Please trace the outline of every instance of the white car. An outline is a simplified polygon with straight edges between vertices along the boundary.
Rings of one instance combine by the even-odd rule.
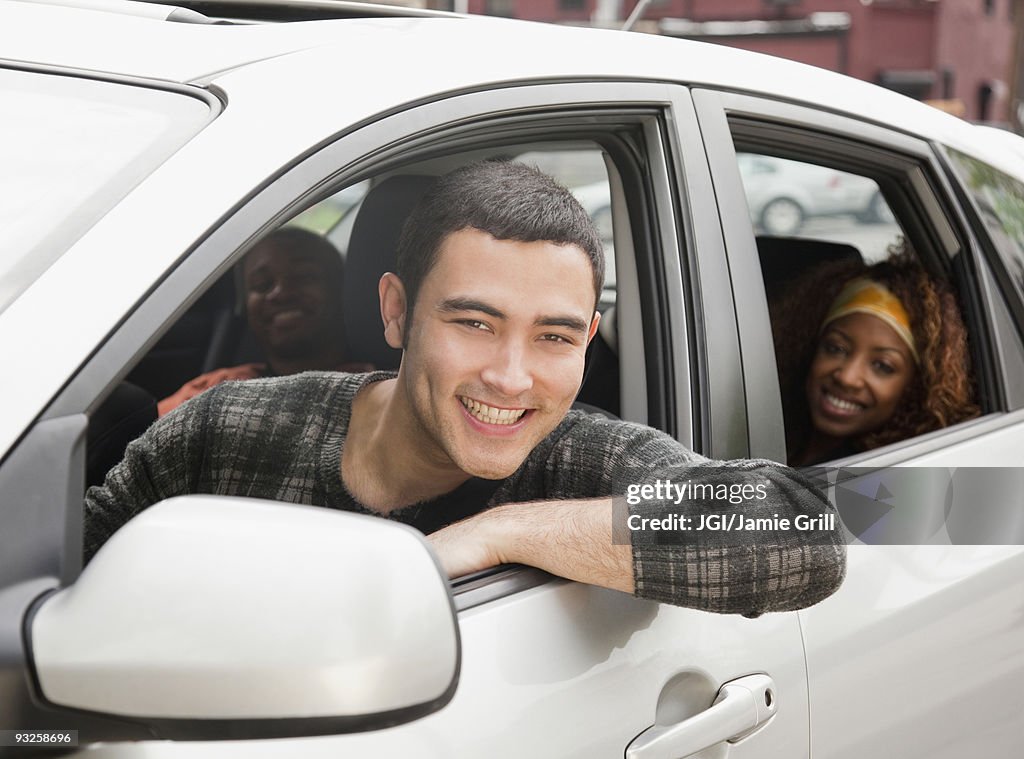
[[[866,223],[893,220],[876,181],[843,171],[808,163],[755,154],[739,154],[737,157],[752,218],[767,234],[786,236],[798,233],[808,218],[847,215]]]
[[[726,48],[652,36],[323,2],[279,4],[192,1],[187,9],[107,0],[0,2],[0,342],[5,370],[0,374],[0,731],[4,746],[76,748],[89,757],[628,757],[915,757],[1018,757],[1024,736],[1024,560],[1018,519],[975,541],[957,540],[946,518],[995,501],[1019,514],[1024,412],[1024,157],[978,138],[975,127],[893,93],[818,69]],[[547,153],[555,166],[597,151],[608,192],[616,272],[614,333],[605,334],[608,362],[589,375],[582,397],[623,418],[650,424],[709,456],[785,458],[782,411],[764,282],[737,154],[763,154],[839,170],[873,180],[918,254],[963,295],[982,417],[850,458],[842,466],[912,467],[913,493],[941,510],[896,545],[871,545],[854,512],[847,581],[831,598],[807,610],[748,619],[669,607],[511,566],[448,584],[419,535],[395,524],[332,511],[200,495],[152,507],[127,525],[81,570],[83,488],[108,465],[99,454],[132,418],[120,401],[127,381],[152,399],[233,354],[237,314],[231,269],[259,237],[366,181],[369,188],[344,234],[352,360],[396,361],[381,348],[371,282],[418,187],[452,167],[486,156]],[[885,499],[876,482],[862,506]],[[562,175],[570,187],[595,181]]]

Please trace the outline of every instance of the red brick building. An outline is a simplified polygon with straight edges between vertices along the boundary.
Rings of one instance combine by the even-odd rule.
[[[1017,93],[1017,45],[1024,7],[1020,0],[651,0],[636,29],[708,41],[781,56],[834,70],[895,89],[922,100],[942,100],[947,108],[971,120],[1010,123],[1020,129],[1019,111],[1024,117],[1023,99]],[[634,10],[637,0],[467,0],[471,12],[547,21],[619,24]]]

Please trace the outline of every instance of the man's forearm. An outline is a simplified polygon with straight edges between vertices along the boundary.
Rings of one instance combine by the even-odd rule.
[[[630,545],[614,545],[612,535],[612,499],[518,503],[500,506],[433,534],[430,538],[448,574],[453,577],[500,564],[518,563],[536,567],[564,578],[632,593],[634,589],[632,552]]]
[[[633,545],[613,543],[613,519],[626,519],[626,508],[614,514],[611,498],[505,504],[433,534],[431,538],[448,574],[453,577],[504,563],[523,563],[577,581],[634,593],[644,598],[707,611],[755,616],[764,612],[796,610],[817,603],[838,589],[845,573],[845,546],[839,520],[812,535],[781,526],[793,522],[796,515],[835,512],[813,484],[782,466],[745,461],[740,471],[714,467],[709,470],[729,481],[764,477],[771,498],[738,505],[718,504],[733,516],[764,519],[770,526],[750,532],[675,530],[647,534],[626,530]],[[703,505],[692,502],[676,505],[654,501],[643,506],[644,516],[659,517],[682,511],[698,524]]]

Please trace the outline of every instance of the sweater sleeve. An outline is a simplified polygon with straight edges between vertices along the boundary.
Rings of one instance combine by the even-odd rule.
[[[188,402],[156,422],[140,437],[128,445],[123,460],[108,473],[102,486],[92,487],[87,491],[84,506],[84,560],[86,564],[117,529],[149,506],[173,496],[196,492],[195,486],[203,461],[204,433],[212,394],[204,394]]]
[[[754,617],[766,612],[795,610],[815,604],[837,591],[846,573],[846,547],[842,524],[834,507],[814,483],[797,471],[767,460],[712,461],[698,455],[663,433],[641,425],[592,419],[569,434],[570,445],[559,445],[548,467],[555,478],[577,480],[570,488],[580,492],[592,482],[590,496],[613,495],[616,540],[632,546],[635,595],[665,603],[720,613],[736,613]]]
[[[642,519],[678,515],[675,525],[661,531],[630,530],[637,596],[710,611],[757,616],[765,612],[797,610],[817,603],[837,591],[846,573],[846,547],[836,510],[812,484],[796,472],[772,462],[751,460],[747,461],[708,462],[673,471],[675,484],[680,476],[721,493],[757,492],[765,494],[765,498],[749,497],[736,504],[728,500],[684,498],[677,504],[674,499],[645,501],[628,507],[634,523],[644,524]]]

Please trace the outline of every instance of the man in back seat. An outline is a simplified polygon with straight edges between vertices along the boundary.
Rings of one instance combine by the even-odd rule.
[[[345,338],[341,302],[343,283],[343,264],[338,251],[324,237],[297,227],[283,227],[266,236],[247,254],[242,263],[242,281],[248,327],[266,356],[266,363],[249,363],[207,372],[186,383],[178,391],[158,402],[158,414],[162,416],[209,388],[228,380],[245,380],[269,376],[282,376],[311,370],[364,371],[372,369],[372,364],[346,362]]]

